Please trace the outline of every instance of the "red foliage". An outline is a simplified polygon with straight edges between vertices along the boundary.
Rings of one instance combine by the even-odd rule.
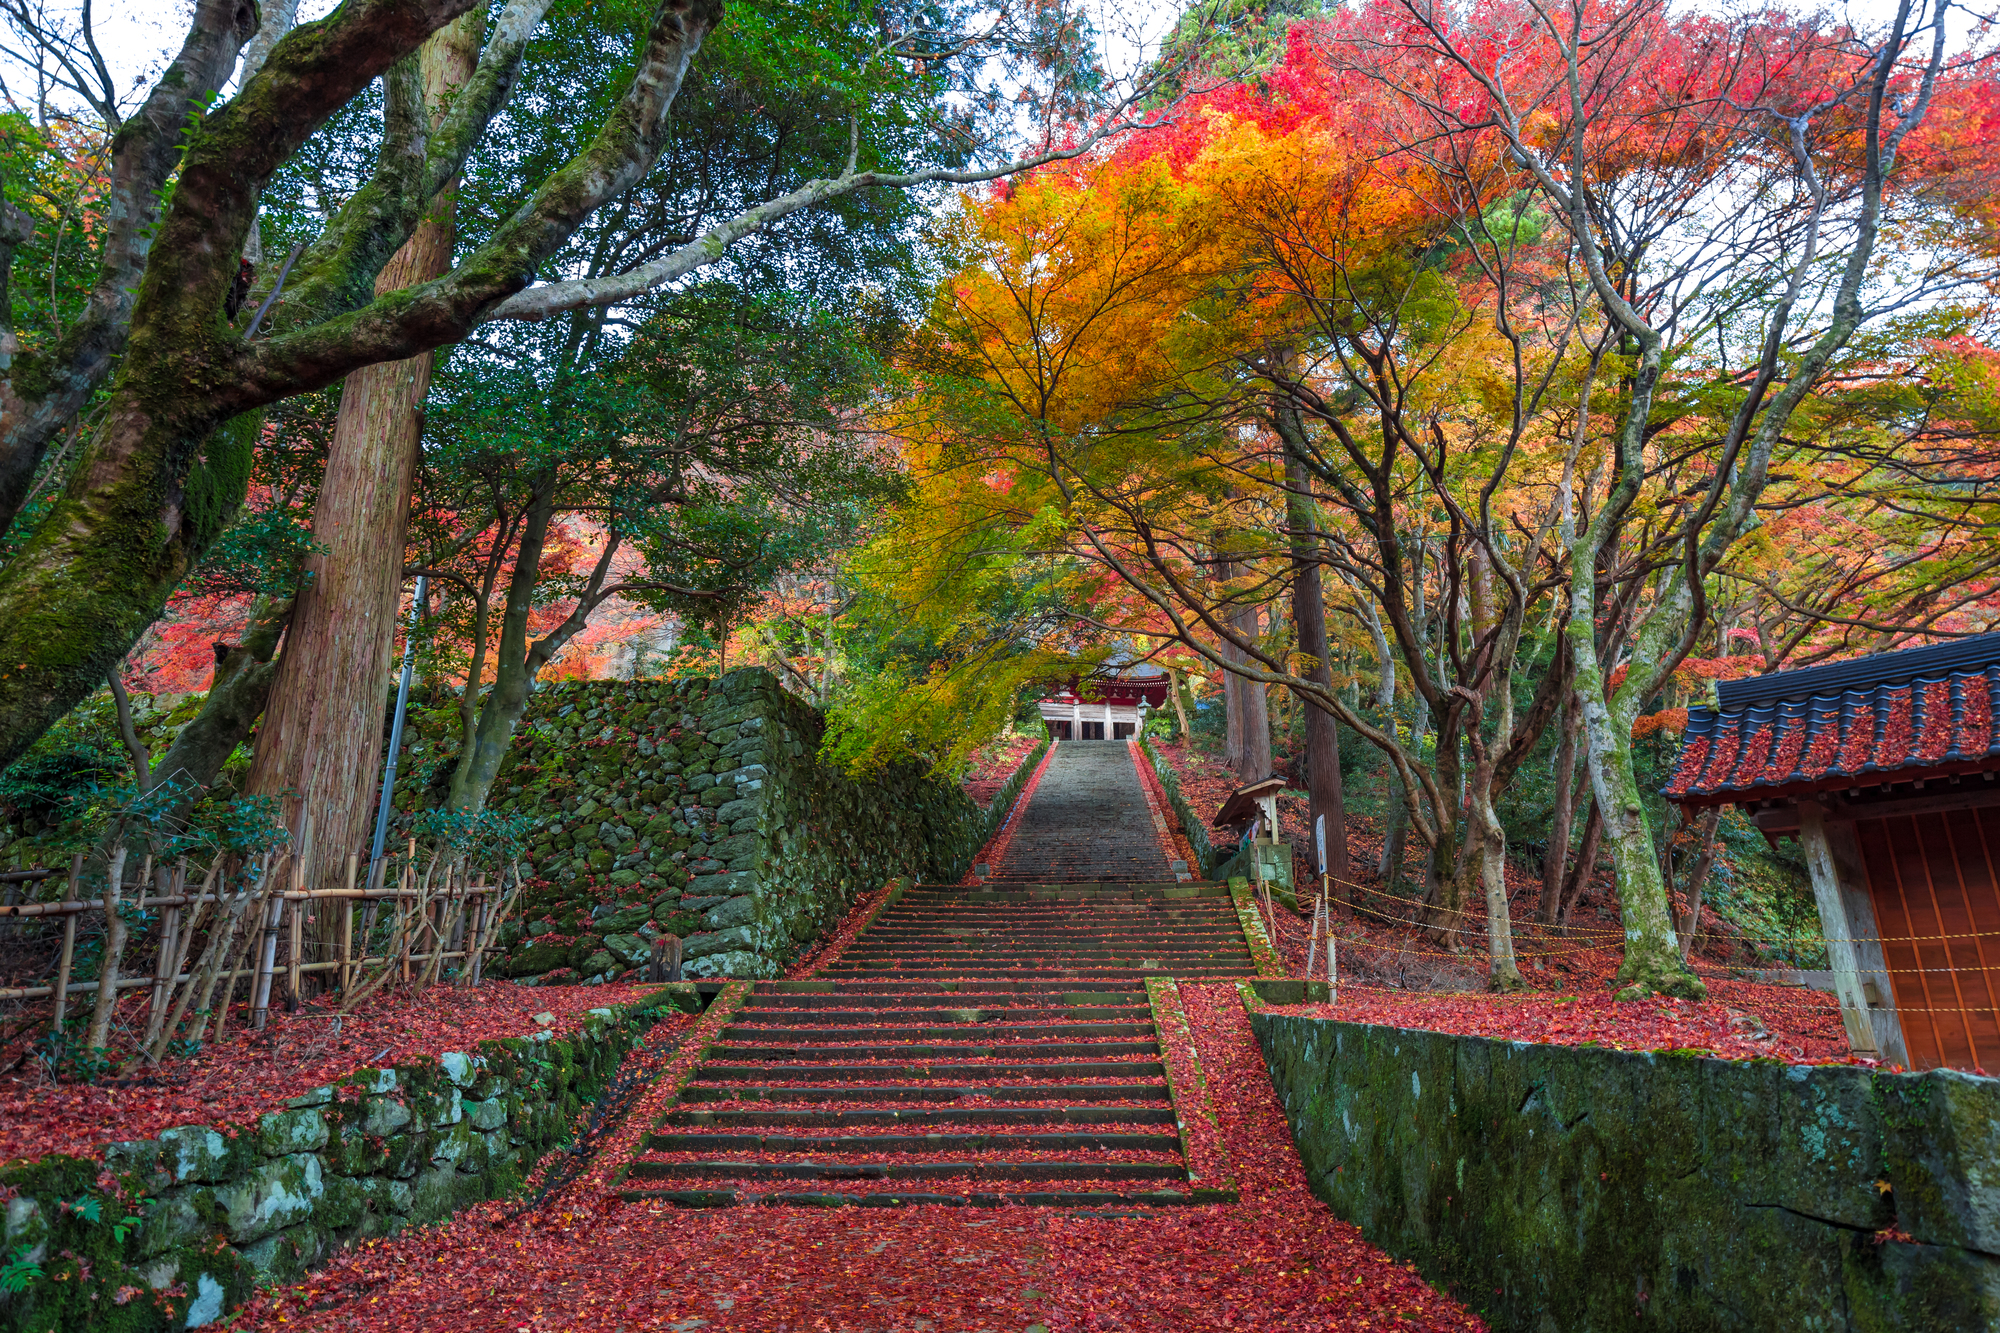
[[[147,1139],[178,1125],[246,1127],[287,1100],[360,1069],[406,1063],[452,1051],[470,1051],[481,1040],[523,1036],[542,1029],[533,1016],[544,1011],[555,1018],[549,1029],[561,1037],[575,1030],[587,1009],[630,1002],[654,989],[646,986],[526,987],[490,981],[475,990],[435,986],[416,999],[400,994],[379,996],[346,1016],[309,1003],[292,1015],[275,1009],[264,1032],[245,1034],[240,1006],[223,1040],[189,1059],[169,1061],[156,1071],[94,1085],[45,1083],[31,1067],[0,1080],[0,1161],[62,1153],[95,1159],[108,1142]],[[142,1002],[135,995],[120,1010],[134,1010]]]
[[[1289,1009],[1327,1018],[1519,1041],[1641,1051],[1694,1051],[1731,1059],[1778,1058],[1795,1063],[1869,1063],[1848,1055],[1837,1009],[1831,997],[1791,988],[1711,981],[1711,1000],[1703,1002],[1656,999],[1616,1002],[1606,990],[1588,988],[1566,994],[1539,992],[1516,995],[1414,993],[1375,987],[1341,986],[1336,1002]],[[1779,1029],[1766,1025],[1764,1014],[1786,1020]]]
[[[1699,1005],[1665,1000],[1613,1003],[1609,997],[1623,946],[1610,877],[1601,873],[1588,884],[1569,924],[1551,933],[1532,923],[1541,881],[1512,864],[1508,865],[1517,958],[1534,992],[1512,997],[1484,993],[1486,924],[1479,903],[1456,933],[1460,949],[1442,949],[1417,927],[1417,903],[1383,892],[1372,873],[1381,846],[1366,820],[1350,819],[1349,849],[1359,911],[1335,916],[1333,930],[1344,979],[1337,1006],[1314,1008],[1329,1017],[1516,1040],[1602,1045],[1624,1050],[1703,1048],[1731,1058],[1759,1056],[1814,1063],[1850,1060],[1836,1002],[1827,994],[1795,986],[1765,985],[1724,976],[1740,943],[1716,917],[1705,913],[1693,963],[1710,988],[1711,1001]],[[1207,756],[1163,745],[1197,814],[1213,813],[1234,782],[1233,775]],[[1304,975],[1308,951],[1308,919],[1281,908],[1266,927],[1289,974]],[[1304,883],[1311,877],[1304,801],[1282,799],[1279,818]],[[1402,986],[1381,984],[1400,975],[1408,978]]]
[[[589,1170],[529,1216],[511,1217],[516,1203],[479,1204],[448,1223],[357,1247],[302,1285],[255,1299],[236,1326],[288,1330],[488,1330],[692,1327],[783,1331],[1046,1326],[1057,1331],[1121,1328],[1348,1329],[1393,1325],[1418,1330],[1478,1330],[1483,1323],[1369,1244],[1312,1198],[1233,988],[1211,986],[1182,989],[1244,1203],[1171,1209],[1136,1218],[1096,1218],[1031,1207],[741,1208],[694,1212],[620,1201],[616,1177],[718,1025],[713,1013],[690,1035],[685,1026],[656,1029],[637,1057],[659,1072],[622,1127],[608,1136]]]
[[[1032,737],[1008,736],[987,747],[974,756],[972,767],[961,783],[963,790],[982,809],[989,807],[996,794],[1038,742]]]

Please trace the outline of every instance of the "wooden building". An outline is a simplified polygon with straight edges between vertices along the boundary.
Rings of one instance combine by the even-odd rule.
[[[1769,837],[1797,836],[1806,854],[1835,984],[1852,1048],[1907,1067],[2000,1068],[2000,725],[2000,633],[1719,684],[1719,709],[1693,709],[1673,776],[1663,793],[1686,811],[1720,803],[1737,804]]]
[[[1039,709],[1050,736],[1059,740],[1126,740],[1135,736],[1146,712],[1166,705],[1170,683],[1166,673],[1145,663],[1114,676],[1072,680],[1066,689],[1038,702]]]

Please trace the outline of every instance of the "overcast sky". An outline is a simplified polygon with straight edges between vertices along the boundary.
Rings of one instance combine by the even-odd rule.
[[[188,0],[96,0],[93,6],[99,44],[124,94],[148,85],[182,38],[192,5]],[[1102,0],[1106,8],[1099,27],[1119,37],[1113,43],[1113,61],[1130,62],[1142,44],[1150,49],[1170,27],[1181,6],[1171,0]],[[1886,22],[1893,16],[1896,0],[1841,0],[1825,7],[1860,25]],[[326,15],[335,7],[336,0],[301,0],[299,16],[303,22]],[[1954,27],[1969,33],[1973,20],[1968,12],[1960,8]],[[31,87],[13,82],[13,95],[24,103],[31,94]],[[59,12],[68,7],[57,0],[50,7]],[[1138,34],[1138,43],[1127,38],[1130,33]]]

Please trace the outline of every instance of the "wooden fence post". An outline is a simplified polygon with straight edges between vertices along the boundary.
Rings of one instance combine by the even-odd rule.
[[[399,880],[399,894],[396,900],[396,905],[400,944],[400,983],[407,987],[411,978],[411,960],[417,924],[413,918],[417,904],[412,900],[406,904],[403,893],[415,894],[415,838],[408,841],[408,851],[403,873]]]
[[[59,1033],[63,1030],[65,1018],[67,990],[74,958],[77,912],[64,913],[64,930],[54,996],[55,1007],[52,1022],[52,1030]]]
[[[351,984],[353,969],[353,908],[358,866],[358,855],[350,854],[346,861],[344,882],[348,896],[342,899],[340,916],[339,989],[344,996]]]
[[[179,904],[170,902],[164,906],[152,988],[149,1003],[149,1030],[163,1015],[167,997],[170,992],[178,958],[178,940],[182,914]],[[185,878],[185,859],[168,877],[165,896],[170,898],[182,896]]]
[[[66,1013],[67,986],[73,962],[76,930],[76,912],[64,913],[64,934],[54,997],[54,1008],[51,1031],[63,1032]],[[77,901],[85,855],[78,853],[73,858],[63,902]]]

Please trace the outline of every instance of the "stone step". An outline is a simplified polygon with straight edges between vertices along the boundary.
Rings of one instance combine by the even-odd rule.
[[[942,977],[1001,978],[1010,974],[1077,981],[1128,980],[1150,977],[1164,977],[1198,981],[1254,978],[1257,974],[1253,968],[1192,968],[1188,969],[1085,967],[1053,972],[973,964],[951,967],[937,961],[895,967],[901,975],[908,977]],[[828,975],[844,978],[871,970],[867,966],[851,967],[845,965],[827,968]],[[874,970],[887,970],[890,965],[886,960],[874,966]]]
[[[757,1127],[804,1126],[834,1128],[882,1125],[905,1127],[964,1125],[1129,1124],[1175,1124],[1175,1117],[1171,1106],[1134,1106],[980,1107],[958,1108],[928,1107],[876,1107],[829,1110],[716,1110],[705,1107],[678,1107],[663,1118],[666,1124],[729,1127]]]
[[[897,906],[904,907],[942,903],[1029,903],[1040,901],[1080,902],[1158,899],[1173,901],[1228,899],[1231,893],[1225,884],[1188,881],[1163,883],[1082,881],[1051,883],[1028,882],[928,889],[919,887],[904,894]]]
[[[786,1067],[766,1064],[703,1064],[695,1076],[704,1083],[770,1079],[780,1071],[817,1082],[843,1082],[890,1077],[914,1079],[973,1077],[1028,1079],[1064,1079],[1106,1077],[1164,1077],[1164,1066],[1156,1061],[1054,1061],[1044,1064],[1029,1062],[1011,1054],[992,1063],[972,1061],[927,1064],[849,1063]]]
[[[825,1045],[803,1046],[734,1044],[712,1048],[711,1058],[732,1063],[743,1063],[759,1060],[796,1062],[846,1059],[893,1060],[899,1058],[922,1059],[986,1058],[1027,1055],[1045,1058],[1084,1059],[1131,1055],[1159,1055],[1158,1041],[1151,1038],[1141,1041],[1071,1042],[1039,1042],[1032,1044],[914,1044],[901,1042],[890,1045]]]
[[[1124,959],[1175,959],[1179,961],[1197,961],[1219,957],[1250,957],[1249,949],[1181,949],[1167,945],[1139,943],[1098,949],[1079,944],[1067,949],[1039,949],[1034,956],[1036,963],[1070,963],[1073,958],[1105,963]],[[956,949],[934,945],[884,945],[870,949],[847,949],[844,959],[958,959],[966,955],[994,955],[1017,960],[1021,952],[980,941],[969,941]]]
[[[728,1153],[808,1152],[813,1153],[866,1153],[1015,1152],[1138,1151],[1177,1154],[1180,1140],[1176,1133],[1079,1130],[1045,1132],[847,1134],[737,1133],[706,1131],[654,1132],[646,1140],[649,1150],[661,1152]]]
[[[1235,919],[1235,904],[1226,899],[1191,902],[1117,905],[1101,903],[1062,904],[1036,910],[1013,905],[922,908],[898,907],[884,913],[870,930],[929,925],[934,926],[984,925],[989,928],[1007,927],[1028,930],[1063,929],[1093,925],[1127,928],[1150,928],[1222,925]]]
[[[630,1202],[656,1201],[680,1207],[701,1209],[746,1206],[836,1207],[897,1207],[931,1205],[989,1208],[1020,1206],[1063,1208],[1151,1208],[1238,1202],[1235,1191],[1154,1189],[1138,1191],[1064,1190],[1018,1191],[939,1191],[934,1180],[930,1190],[912,1191],[887,1184],[870,1191],[850,1186],[838,1191],[753,1191],[728,1187],[683,1189],[626,1188],[620,1196]]]
[[[1186,1168],[1176,1163],[1055,1160],[1024,1162],[966,1160],[874,1162],[773,1162],[714,1160],[662,1161],[641,1155],[630,1164],[629,1177],[648,1179],[696,1178],[722,1180],[880,1180],[885,1181],[949,1179],[1007,1182],[1062,1180],[1186,1180]]]
[[[901,1084],[850,1084],[832,1086],[804,1083],[788,1085],[731,1083],[713,1086],[691,1081],[680,1097],[684,1104],[747,1101],[812,1104],[835,1102],[863,1103],[942,1102],[969,1099],[986,1101],[1113,1102],[1170,1102],[1163,1078],[1142,1081],[1069,1084],[982,1082],[957,1087]]]
[[[1156,930],[1179,929],[1226,929],[1238,919],[1233,904],[1221,902],[1197,907],[1183,906],[1111,911],[1100,905],[1084,906],[1075,911],[1029,913],[1007,907],[986,911],[969,907],[952,910],[887,914],[868,932],[922,928],[1016,930],[1029,933],[1081,929]]]
[[[1042,981],[905,981],[896,977],[869,977],[860,981],[836,981],[827,978],[816,981],[760,981],[749,999],[752,1005],[767,995],[838,995],[842,1001],[866,995],[933,995],[955,999],[964,995],[1059,997],[1076,994],[1076,988]],[[1132,995],[1134,1005],[1146,1004],[1146,986],[1130,985],[1126,987],[1098,987],[1093,995]]]
[[[744,1023],[760,1027],[807,1026],[816,1023],[839,1023],[860,1026],[887,1022],[953,1024],[997,1022],[1014,1023],[1062,1023],[1091,1020],[1150,1021],[1150,1010],[1140,1006],[1043,1006],[952,1008],[869,1006],[850,1009],[817,1004],[811,1008],[783,1009],[747,1009],[739,1012]],[[724,1035],[738,1026],[733,1022]],[[961,1016],[970,1014],[980,1016],[972,1019]]]
[[[853,949],[1093,949],[1227,949],[1232,945],[1242,945],[1242,928],[1231,932],[1218,927],[1212,931],[1065,931],[1061,934],[1030,937],[1006,931],[885,931],[879,935],[871,932],[847,947]]]
[[[1026,1024],[969,1022],[958,1026],[883,1026],[856,1024],[843,1027],[808,1027],[800,1025],[731,1024],[721,1034],[723,1041],[750,1039],[782,1039],[809,1042],[835,1042],[865,1038],[886,1040],[900,1038],[909,1041],[964,1039],[975,1036],[1013,1042],[1030,1042],[1040,1039],[1069,1039],[1096,1037],[1135,1039],[1152,1034],[1152,1023],[1054,1023]]]
[[[958,1013],[969,1006],[951,1002],[976,997],[978,1011],[1004,1019],[1136,1019],[1150,1015],[1144,991],[985,991],[939,991],[936,987],[923,991],[818,991],[809,995],[752,995],[748,1004],[735,1012],[748,1022],[777,1023],[795,1015],[805,1020],[819,1013],[858,1016],[876,1012],[886,1019],[917,1019],[938,1013]]]

